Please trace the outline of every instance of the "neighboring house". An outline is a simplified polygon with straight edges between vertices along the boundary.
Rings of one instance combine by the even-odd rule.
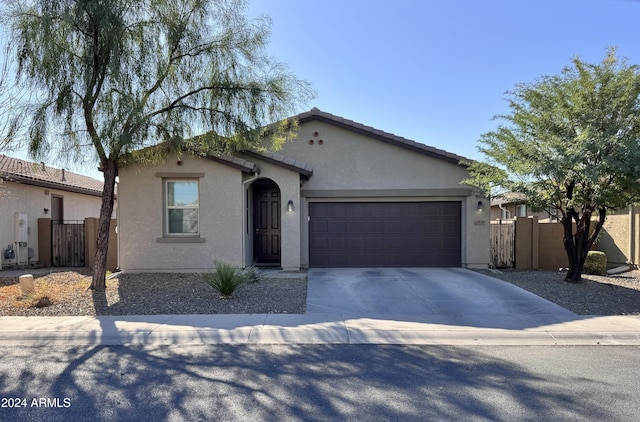
[[[96,179],[48,166],[43,163],[38,164],[0,154],[0,263],[7,265],[22,265],[39,261],[39,247],[49,245],[39,245],[38,219],[49,219],[53,221],[82,221],[88,217],[99,217],[103,183]]]
[[[118,217],[120,268],[125,271],[199,271],[213,267],[213,258],[241,265],[269,265],[291,270],[312,267],[417,267],[421,266],[486,268],[489,261],[489,213],[486,199],[474,197],[469,188],[459,183],[468,176],[467,168],[459,163],[463,157],[409,140],[315,109],[294,117],[299,121],[297,137],[276,153],[247,152],[233,156],[170,156],[164,164],[120,168]]]
[[[538,217],[539,221],[544,222],[557,222],[558,219],[550,216],[548,212],[533,212],[526,203],[526,198],[524,194],[518,193],[512,193],[510,192],[491,199],[491,208],[490,217],[492,221],[501,220],[511,220],[517,217]]]

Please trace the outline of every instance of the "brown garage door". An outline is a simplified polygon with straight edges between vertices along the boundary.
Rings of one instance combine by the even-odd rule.
[[[461,202],[412,202],[386,203],[309,203],[310,224],[309,228],[310,248],[310,267],[365,267],[369,266],[388,267],[413,266],[432,267],[455,267],[461,265]]]

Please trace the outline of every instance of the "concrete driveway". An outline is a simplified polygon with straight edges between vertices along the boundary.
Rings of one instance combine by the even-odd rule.
[[[367,269],[310,269],[308,274],[307,313],[339,316],[345,319],[356,318],[377,318],[461,326],[518,329],[565,322],[581,318],[572,312],[540,297],[501,280],[461,268],[371,268]]]

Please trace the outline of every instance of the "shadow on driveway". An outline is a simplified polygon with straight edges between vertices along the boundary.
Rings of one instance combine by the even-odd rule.
[[[307,314],[321,314],[339,316],[345,319],[358,318],[369,318],[485,328],[512,329],[516,330],[565,322],[586,318],[509,283],[472,271],[460,268],[377,268],[355,269],[309,269],[307,291]]]

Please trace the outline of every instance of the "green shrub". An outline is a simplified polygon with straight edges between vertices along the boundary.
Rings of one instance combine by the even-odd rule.
[[[241,271],[230,264],[219,261],[214,261],[215,272],[209,272],[203,275],[204,280],[222,295],[224,298],[231,298],[235,290],[243,284],[247,282],[247,278]]]
[[[53,301],[46,295],[34,292],[29,292],[22,296],[18,298],[26,307],[41,308],[47,307],[52,305]]]
[[[584,266],[583,273],[597,275],[607,275],[607,258],[605,253],[600,251],[589,251]]]
[[[250,266],[246,268],[242,274],[245,279],[246,283],[256,283],[260,280],[260,276],[257,270],[254,266]]]

